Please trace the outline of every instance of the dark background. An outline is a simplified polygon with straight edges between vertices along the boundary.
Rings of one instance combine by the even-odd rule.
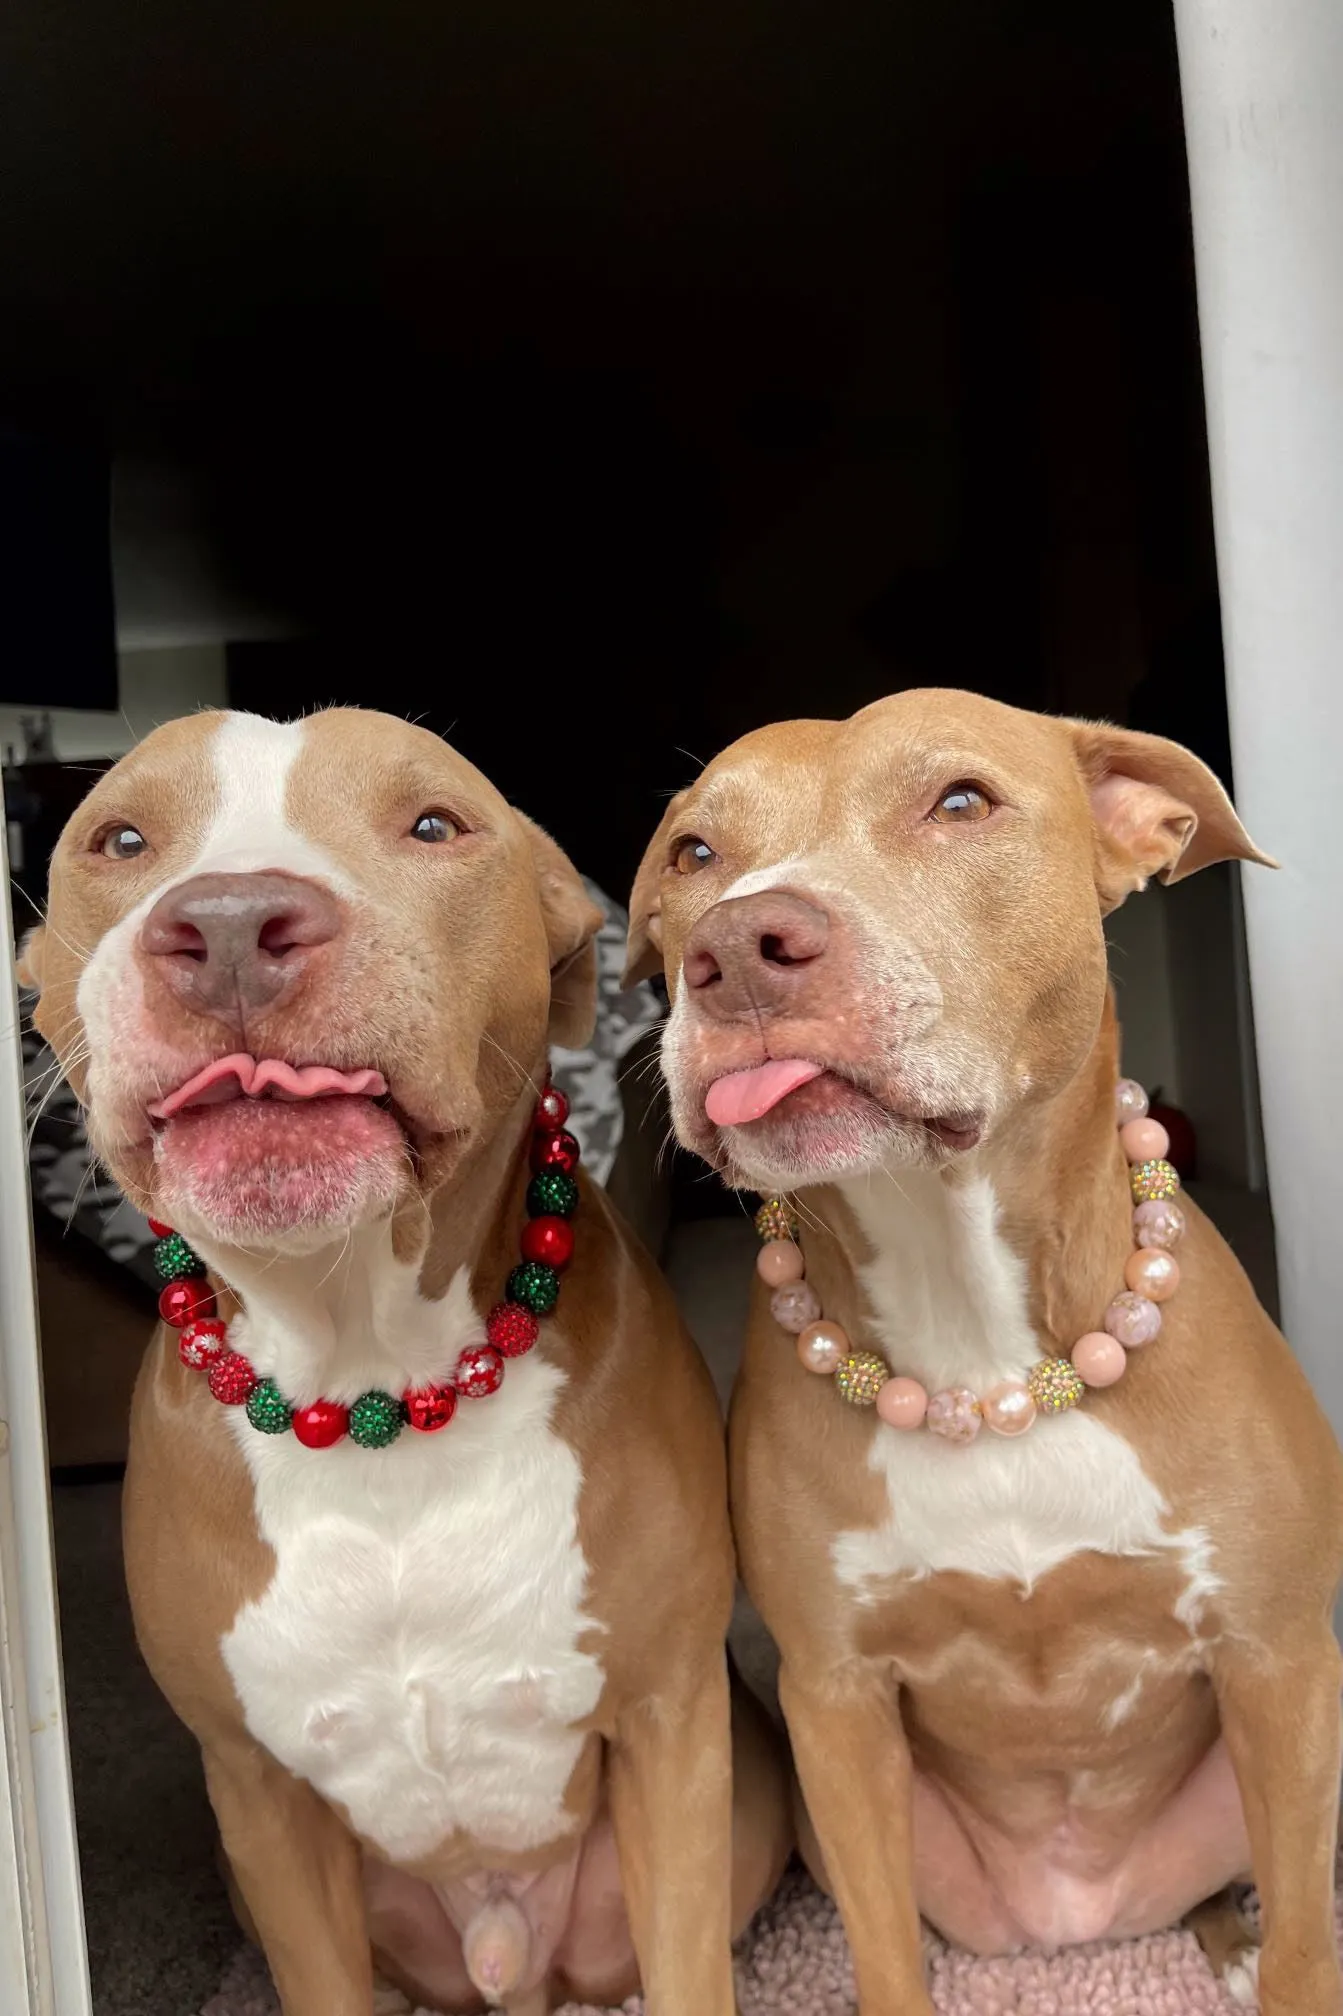
[[[286,613],[302,641],[230,648],[230,699],[276,714],[339,698],[424,716],[554,831],[586,869],[622,895],[666,793],[727,739],[771,716],[843,713],[901,684],[936,681],[1173,732],[1227,768],[1178,84],[1167,0],[959,0],[934,6],[721,0],[711,8],[571,0],[563,8],[481,0],[445,7],[8,0],[0,45],[0,420],[111,458],[170,456],[200,483],[217,564],[242,594]]]

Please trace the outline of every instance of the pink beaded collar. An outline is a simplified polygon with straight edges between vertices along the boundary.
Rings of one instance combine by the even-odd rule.
[[[756,1215],[755,1226],[763,1242],[756,1271],[772,1290],[771,1309],[778,1324],[796,1335],[799,1360],[809,1372],[832,1377],[843,1401],[858,1407],[874,1406],[882,1421],[902,1431],[924,1428],[955,1444],[970,1444],[984,1425],[1001,1436],[1016,1437],[1032,1427],[1039,1413],[1060,1414],[1077,1407],[1088,1389],[1112,1386],[1125,1374],[1128,1352],[1154,1341],[1162,1325],[1161,1307],[1179,1287],[1179,1268],[1172,1251],[1184,1232],[1185,1216],[1175,1201],[1181,1178],[1166,1157],[1170,1142],[1166,1129],[1147,1116],[1148,1094],[1133,1080],[1121,1080],[1115,1092],[1120,1141],[1130,1164],[1135,1250],[1125,1266],[1125,1286],[1106,1310],[1103,1329],[1081,1336],[1068,1357],[1045,1358],[1032,1367],[1025,1381],[1004,1381],[982,1396],[961,1385],[930,1394],[917,1380],[896,1375],[876,1352],[854,1349],[842,1326],[823,1318],[818,1297],[807,1282],[796,1217],[782,1197],[767,1198]]]

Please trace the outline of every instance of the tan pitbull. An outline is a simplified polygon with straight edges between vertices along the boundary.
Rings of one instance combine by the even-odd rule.
[[[560,1302],[532,1337],[516,1312],[509,1356],[484,1355],[486,1316],[518,1263],[548,1040],[584,1041],[595,1011],[594,910],[568,860],[471,766],[429,733],[376,713],[331,711],[294,725],[209,713],[160,729],[98,783],[65,831],[53,862],[49,919],[27,951],[42,1027],[86,1106],[91,1140],[137,1206],[177,1228],[209,1263],[233,1358],[190,1369],[166,1328],[151,1345],[135,1400],[125,1514],[128,1576],[142,1650],[164,1693],[198,1739],[240,1910],[266,1951],[286,2016],[365,2016],[415,2005],[536,2016],[556,1997],[618,2002],[641,1980],[656,2016],[730,2016],[730,1939],[773,1883],[787,1851],[785,1795],[759,1728],[739,1716],[735,1813],[725,1632],[734,1585],[720,1425],[710,1384],[660,1278],[598,1189],[583,1182]],[[199,1356],[218,1346],[208,1330],[182,1333]]]
[[[1169,1177],[1128,1167],[1159,1134],[1117,1134],[1117,1033],[1106,968],[1104,916],[1154,875],[1170,880],[1221,859],[1260,860],[1213,775],[1186,750],[1148,736],[1021,713],[962,692],[919,691],[884,700],[844,722],[780,723],[729,747],[669,808],[640,873],[632,905],[631,970],[665,969],[674,1002],[662,1049],[677,1135],[733,1184],[792,1199],[802,1248],[763,1259],[730,1428],[734,1518],[744,1577],[782,1652],[781,1692],[813,1834],[810,1859],[837,1896],[853,1950],[863,2016],[927,2013],[918,1914],[977,1953],[1146,1933],[1190,1915],[1240,1998],[1276,2016],[1340,2016],[1332,1889],[1340,1761],[1340,1661],[1329,1619],[1343,1559],[1343,1466],[1305,1379],[1218,1232],[1183,1198],[1184,1229],[1158,1197],[1136,1227],[1132,1187],[1163,1189]],[[1263,1963],[1223,1892],[1253,1874],[1265,1905]],[[1079,1400],[1071,1352],[1096,1376]]]

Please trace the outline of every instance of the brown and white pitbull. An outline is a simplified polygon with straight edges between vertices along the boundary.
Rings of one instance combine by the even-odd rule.
[[[560,1306],[490,1398],[463,1400],[447,1427],[378,1449],[254,1432],[241,1407],[218,1404],[163,1330],[151,1345],[135,1400],[125,1517],[128,1574],[140,1644],[160,1687],[198,1739],[241,1914],[265,1947],[286,2016],[369,2016],[395,2008],[545,2010],[554,1995],[615,2002],[641,1979],[658,2016],[727,2016],[734,2006],[729,1943],[774,1881],[787,1851],[787,1796],[758,1728],[737,1715],[735,1811],[725,1635],[734,1583],[720,1422],[709,1381],[661,1279],[596,1187],[584,1183]],[[594,910],[566,857],[465,761],[431,734],[377,713],[334,710],[292,725],[215,712],[160,728],[96,785],[65,831],[53,861],[49,918],[26,952],[41,998],[37,1019],[86,1107],[91,1140],[135,1204],[179,1229],[210,1263],[234,1346],[295,1408],[445,1383],[518,1259],[533,1117],[549,1041],[585,1041],[595,1009]]]
[[[886,1424],[804,1369],[759,1280],[731,1422],[731,1485],[742,1574],[782,1653],[781,1694],[812,1829],[810,1860],[837,1897],[853,1949],[863,2016],[926,2013],[918,1915],[980,1954],[1145,1933],[1191,1914],[1239,1997],[1275,2016],[1339,2016],[1332,1890],[1340,1761],[1340,1662],[1329,1618],[1343,1558],[1343,1464],[1305,1380],[1219,1233],[1187,1202],[1179,1289],[1159,1335],[1115,1386],[1012,1440],[984,1431],[966,1447]],[[1128,1173],[1116,1132],[1117,1026],[1107,979],[1103,918],[1131,892],[1229,857],[1261,861],[1214,776],[1187,751],[1149,736],[1027,714],[957,691],[919,691],[881,701],[844,722],[779,723],[732,745],[670,806],[641,870],[632,905],[631,971],[666,970],[673,1003],[662,1050],[677,1135],[733,1184],[794,1199],[809,1286],[851,1339],[925,1387],[987,1393],[1099,1328],[1133,1247]],[[1198,1909],[1253,1871],[1265,1908],[1262,1964],[1229,1899]]]

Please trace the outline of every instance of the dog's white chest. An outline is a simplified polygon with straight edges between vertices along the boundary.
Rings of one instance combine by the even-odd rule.
[[[488,1848],[517,1852],[551,1841],[566,1828],[563,1796],[585,1739],[572,1726],[593,1712],[602,1690],[602,1667],[588,1649],[596,1630],[583,1608],[588,1571],[577,1536],[580,1465],[549,1423],[561,1376],[538,1358],[511,1363],[502,1389],[487,1401],[463,1404],[447,1429],[426,1438],[407,1432],[390,1451],[362,1451],[346,1443],[320,1453],[237,1426],[254,1480],[259,1527],[275,1553],[275,1575],[263,1596],[240,1612],[222,1646],[251,1733],[285,1765],[347,1811],[353,1827],[391,1861],[414,1860],[460,1829]]]

